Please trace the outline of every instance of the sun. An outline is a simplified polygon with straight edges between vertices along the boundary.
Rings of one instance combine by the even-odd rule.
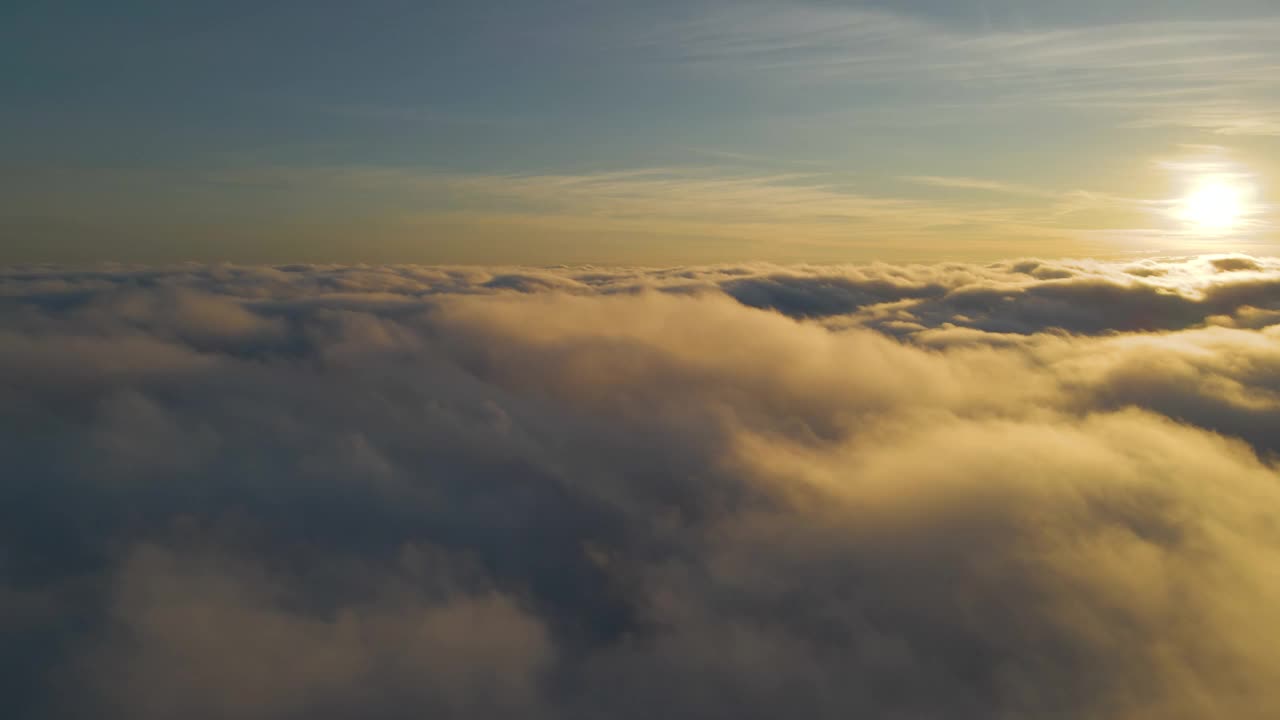
[[[1223,234],[1237,229],[1249,214],[1250,187],[1219,178],[1208,178],[1197,183],[1179,204],[1177,215],[1190,229],[1205,234]]]

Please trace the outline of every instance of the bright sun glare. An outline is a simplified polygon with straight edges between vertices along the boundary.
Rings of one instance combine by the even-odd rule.
[[[1204,180],[1193,187],[1189,193],[1182,199],[1178,214],[1179,218],[1191,229],[1201,233],[1218,234],[1229,232],[1238,228],[1248,213],[1250,190],[1247,186],[1229,181],[1213,178]]]

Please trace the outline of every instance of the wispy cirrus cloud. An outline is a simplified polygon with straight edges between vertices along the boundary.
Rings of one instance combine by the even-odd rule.
[[[709,6],[701,17],[671,27],[649,44],[665,44],[667,57],[716,73],[758,72],[777,81],[807,85],[894,87],[894,102],[907,108],[946,107],[952,116],[994,106],[1015,109],[1057,107],[1115,113],[1103,123],[1194,128],[1225,135],[1273,135],[1280,103],[1279,61],[1272,40],[1280,31],[1280,16],[1270,15],[1244,19],[1126,21],[1107,24],[1011,29],[945,23],[934,17],[854,7],[819,6],[806,3],[756,3]]]
[[[227,174],[228,180],[325,188],[332,193],[357,192],[396,198],[387,211],[409,222],[448,221],[607,231],[623,230],[768,242],[775,251],[804,246],[856,252],[896,242],[923,252],[952,242],[950,252],[972,240],[986,252],[1038,238],[1068,243],[1108,229],[1125,230],[1151,222],[1162,202],[1081,190],[1055,191],[1014,183],[963,177],[907,176],[906,186],[893,193],[869,189],[866,182],[848,174],[825,171],[754,173],[744,169],[708,166],[653,168],[578,174],[460,174],[421,169],[364,166],[319,168],[267,168]],[[988,202],[960,201],[936,194],[933,190],[978,190],[993,196]],[[1081,252],[1114,250],[1114,245],[1081,242]],[[1151,225],[1152,238],[1160,236],[1159,226]]]
[[[1280,101],[1270,106],[1228,106],[1217,105],[1207,108],[1184,105],[1165,106],[1162,112],[1154,112],[1149,116],[1132,122],[1132,127],[1157,127],[1180,126],[1206,130],[1220,136],[1280,136]]]
[[[1002,194],[1017,195],[1041,198],[1059,198],[1059,194],[1030,186],[987,179],[958,176],[906,176],[902,179],[918,184],[949,189],[974,190]]]

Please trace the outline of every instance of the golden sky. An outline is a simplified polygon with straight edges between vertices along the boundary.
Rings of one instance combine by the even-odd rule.
[[[6,261],[181,260],[663,264],[754,259],[785,261],[901,260],[1238,251],[1266,254],[1274,249],[1276,143],[1280,133],[1280,13],[1257,0],[1199,3],[910,0],[891,4],[772,0],[581,4],[560,0],[478,6],[462,3],[372,3],[358,7],[240,6],[108,10],[95,4],[21,6],[5,29],[4,71],[14,99],[0,116],[4,172],[0,213]]]

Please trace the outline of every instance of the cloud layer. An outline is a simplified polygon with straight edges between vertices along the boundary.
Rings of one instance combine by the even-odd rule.
[[[509,269],[335,266],[13,269],[0,274],[0,438],[7,478],[0,519],[0,617],[4,694],[16,717],[172,718],[520,717],[1263,718],[1280,714],[1280,577],[1273,569],[1280,542],[1280,262],[1240,255],[1115,263],[1020,260],[990,265]]]

